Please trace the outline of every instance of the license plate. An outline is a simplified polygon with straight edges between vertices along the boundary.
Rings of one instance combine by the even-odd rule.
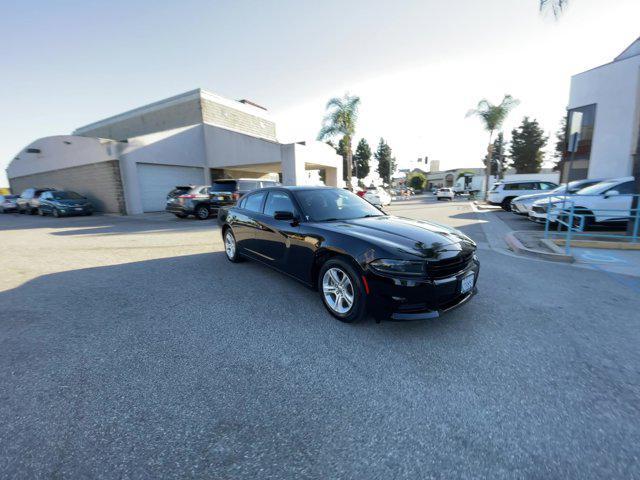
[[[76,207],[75,209],[76,211],[80,211],[83,209],[80,207]]]
[[[468,292],[473,288],[474,284],[475,274],[471,274],[463,278],[461,282],[461,293],[466,293]]]

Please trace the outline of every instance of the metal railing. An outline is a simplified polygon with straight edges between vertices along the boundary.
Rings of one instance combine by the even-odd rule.
[[[607,197],[603,195],[567,195],[549,197],[546,207],[546,216],[544,237],[548,239],[552,237],[557,238],[564,238],[566,255],[571,255],[571,240],[587,237],[594,239],[610,239],[632,243],[638,243],[640,239],[640,195],[623,194]],[[629,204],[618,208],[588,208],[589,202],[584,200],[590,197],[597,197],[605,202],[608,198],[617,199],[619,203]],[[622,227],[620,233],[613,233],[609,231],[603,231],[608,225],[614,223]],[[625,227],[633,220],[633,228],[630,235]],[[634,197],[638,199],[637,208],[632,208]]]

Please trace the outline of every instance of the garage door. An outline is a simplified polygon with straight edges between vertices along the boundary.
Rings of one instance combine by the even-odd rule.
[[[204,183],[204,172],[203,168],[192,167],[172,166],[152,164],[143,164],[141,163],[137,165],[137,171],[140,188],[143,211],[148,212],[162,211],[165,207],[167,194],[177,185],[190,185],[188,184],[201,185]]]

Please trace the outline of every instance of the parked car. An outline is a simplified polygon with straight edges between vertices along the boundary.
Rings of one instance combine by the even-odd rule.
[[[390,205],[392,200],[391,195],[381,188],[373,188],[366,191],[363,198],[372,204],[378,206],[385,206]]]
[[[218,215],[221,208],[235,204],[237,200],[249,191],[259,188],[278,185],[275,181],[252,179],[221,179],[213,182],[211,186],[199,185],[176,186],[167,196],[165,210],[182,219],[192,215],[203,221],[213,215]]]
[[[624,177],[615,179],[610,179],[582,189],[572,196],[556,196],[534,202],[528,218],[539,223],[545,223],[548,216],[551,223],[556,223],[563,208],[568,208],[572,203],[574,206],[574,213],[581,215],[586,215],[583,225],[585,229],[597,225],[604,225],[619,226],[627,223],[630,212],[632,200],[634,177]],[[577,217],[574,223],[578,227],[581,217]]]
[[[453,200],[455,196],[455,191],[451,188],[445,187],[437,190],[436,195],[438,201],[445,199]]]
[[[20,197],[17,195],[7,194],[5,195],[0,195],[0,213],[6,213],[13,212],[17,211],[17,199]]]
[[[38,214],[42,216],[51,214],[55,217],[82,215],[92,215],[94,211],[94,207],[87,198],[73,191],[52,190],[44,192],[39,196]]]
[[[23,214],[27,213],[32,215],[36,213],[39,206],[39,198],[42,193],[55,190],[54,188],[28,188],[22,192],[20,196],[17,200],[17,209],[19,213]]]
[[[500,205],[506,211],[510,210],[511,201],[515,198],[524,195],[539,193],[552,190],[558,187],[556,183],[545,181],[502,181],[494,184],[492,188],[489,192],[487,200],[489,204]]]
[[[511,206],[510,211],[516,214],[528,216],[530,210],[536,200],[543,199],[558,195],[570,194],[574,194],[583,188],[593,185],[602,181],[602,179],[585,179],[571,182],[568,184],[564,184],[552,190],[545,192],[527,195],[523,195],[515,198],[511,201]]]
[[[467,302],[476,292],[479,264],[475,254],[476,245],[470,238],[457,230],[425,221],[390,216],[351,192],[339,188],[298,186],[261,189],[250,193],[229,209],[222,230],[226,256],[233,263],[248,257],[265,264],[319,290],[322,301],[331,315],[344,322],[353,322],[362,319],[368,310],[379,319],[409,320],[435,318],[444,312]],[[301,314],[305,307],[300,305]]]

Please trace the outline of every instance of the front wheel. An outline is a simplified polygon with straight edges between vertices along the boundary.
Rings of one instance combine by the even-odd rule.
[[[501,208],[506,211],[511,211],[511,204],[512,198],[504,198],[501,204]]]
[[[319,292],[325,308],[337,319],[346,323],[353,323],[362,320],[366,314],[366,300],[364,287],[361,278],[352,266],[347,262],[341,259],[332,259],[325,263],[321,268],[318,279]]]
[[[54,208],[52,213],[55,218],[59,218],[60,217],[60,213],[59,213],[58,209]]]

